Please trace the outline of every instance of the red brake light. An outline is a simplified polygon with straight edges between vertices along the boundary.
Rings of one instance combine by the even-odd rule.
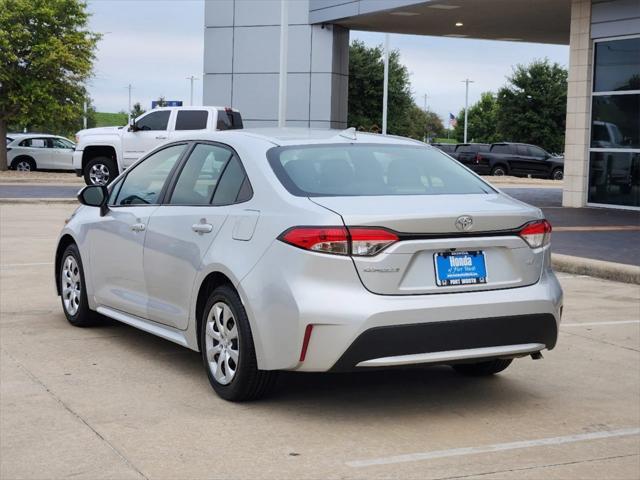
[[[550,223],[545,219],[543,220],[534,221],[527,224],[520,230],[519,234],[531,248],[539,248],[549,244],[551,235],[552,227]]]
[[[395,233],[385,229],[364,227],[352,227],[348,229],[344,227],[335,226],[331,227],[295,227],[288,230],[278,238],[282,241],[304,249],[318,252],[342,255],[369,256],[375,255],[400,239]]]

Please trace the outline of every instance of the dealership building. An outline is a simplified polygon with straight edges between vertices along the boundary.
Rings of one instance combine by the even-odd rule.
[[[360,30],[393,33],[570,45],[567,105],[563,205],[573,207],[588,205],[640,209],[640,0],[288,0],[287,125],[320,128],[347,128],[349,30]],[[248,127],[277,126],[280,53],[280,0],[210,0],[205,3],[204,105],[229,105],[240,110]]]

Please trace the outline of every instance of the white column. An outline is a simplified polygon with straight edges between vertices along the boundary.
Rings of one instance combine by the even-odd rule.
[[[286,127],[287,95],[287,77],[288,67],[287,62],[288,58],[288,0],[281,0],[281,17],[280,40],[280,60],[279,83],[278,127]]]

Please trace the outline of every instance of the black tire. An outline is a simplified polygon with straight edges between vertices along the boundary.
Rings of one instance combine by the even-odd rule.
[[[550,178],[553,180],[563,180],[563,168],[554,168],[552,172]]]
[[[459,373],[468,376],[487,376],[496,374],[504,370],[512,363],[512,359],[498,359],[494,360],[476,363],[465,363],[452,365],[452,368]]]
[[[11,170],[29,171],[33,171],[37,170],[37,165],[34,159],[30,157],[25,156],[21,156],[14,159],[11,164]]]
[[[99,322],[99,315],[95,312],[89,309],[85,285],[86,285],[82,262],[78,248],[75,244],[70,244],[65,250],[63,254],[60,258],[60,263],[59,268],[61,301],[64,313],[69,323],[77,327],[86,327],[94,325]],[[79,287],[79,295],[76,295],[76,301],[73,302],[76,306],[76,310],[71,309],[66,301],[71,302],[71,295],[64,290],[73,283],[71,278],[65,275],[65,264],[70,257],[74,259],[77,270],[77,276]]]
[[[503,176],[507,175],[508,172],[506,167],[502,165],[495,165],[491,170],[491,175],[494,176]]]
[[[201,354],[204,366],[211,385],[217,394],[223,399],[236,402],[259,399],[267,395],[274,385],[277,377],[277,371],[267,371],[258,369],[253,339],[248,317],[237,292],[231,286],[223,285],[213,290],[206,303],[201,321],[200,336]],[[220,383],[215,377],[207,356],[207,320],[214,305],[224,303],[231,310],[237,331],[237,340],[238,361],[235,367],[235,373],[231,381],[227,384]]]
[[[108,185],[117,177],[118,173],[117,166],[113,159],[102,156],[100,157],[96,157],[90,160],[86,165],[84,169],[84,177],[86,185]],[[98,179],[97,173],[100,173],[105,180],[102,184],[91,179]]]

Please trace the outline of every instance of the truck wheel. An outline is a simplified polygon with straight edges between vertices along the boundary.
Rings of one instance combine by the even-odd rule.
[[[118,174],[117,167],[114,161],[107,157],[97,157],[87,162],[84,172],[84,177],[86,185],[107,185],[116,178]]]
[[[551,175],[551,179],[556,180],[563,180],[563,169],[561,168],[556,168],[552,171]]]
[[[491,175],[496,176],[503,176],[507,175],[507,172],[505,167],[501,165],[496,165],[498,166],[493,167],[491,171]]]

